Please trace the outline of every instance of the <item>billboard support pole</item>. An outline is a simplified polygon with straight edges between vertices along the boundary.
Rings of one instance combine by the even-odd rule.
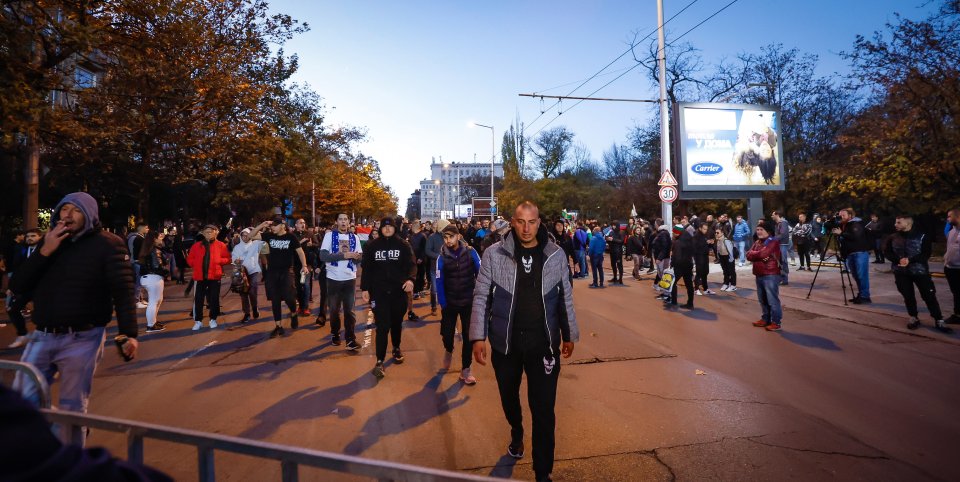
[[[658,42],[659,46],[657,58],[660,93],[659,98],[660,107],[661,141],[661,173],[668,171],[670,166],[669,122],[666,86],[665,44],[664,31],[663,8],[663,0],[657,0],[658,16]],[[672,203],[662,202],[662,212],[661,216],[665,223],[672,224]]]
[[[747,213],[751,231],[756,226],[759,219],[763,217],[763,200],[762,193],[756,192],[758,193],[750,193],[756,195],[751,195],[748,199]]]

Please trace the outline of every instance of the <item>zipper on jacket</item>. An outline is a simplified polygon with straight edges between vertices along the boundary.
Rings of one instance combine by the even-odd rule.
[[[547,314],[545,298],[542,289],[541,291],[541,295],[544,312],[544,320],[546,332],[548,336],[548,346],[552,357],[554,354],[552,347],[552,337],[550,333],[548,316]],[[548,264],[549,260],[556,254],[562,250],[559,250],[548,256],[544,263],[544,268]],[[562,278],[561,280],[561,287],[562,285]],[[560,289],[558,286],[558,292]]]
[[[515,265],[514,270],[513,282],[514,292],[511,297],[510,310],[508,316],[508,321],[506,337],[506,345],[504,353],[505,355],[509,353],[510,340],[512,335],[512,319],[514,315],[513,309],[516,296],[516,288],[517,270]]]

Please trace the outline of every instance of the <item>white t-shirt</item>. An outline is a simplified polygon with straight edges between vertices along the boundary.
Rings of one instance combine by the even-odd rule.
[[[352,269],[350,261],[345,259],[332,263],[326,263],[327,278],[336,281],[344,281],[356,279],[356,270],[360,260],[352,260]],[[339,248],[338,253],[345,253],[350,251],[350,237],[353,236],[355,241],[355,248],[353,252],[362,253],[361,243],[359,238],[355,234],[345,233],[339,233]],[[325,233],[320,249],[333,253],[332,245],[333,231]]]
[[[252,240],[248,243],[240,242],[234,248],[232,254],[232,259],[242,259],[242,264],[247,270],[249,274],[263,272],[259,262],[259,255],[261,250],[265,243],[261,240]]]

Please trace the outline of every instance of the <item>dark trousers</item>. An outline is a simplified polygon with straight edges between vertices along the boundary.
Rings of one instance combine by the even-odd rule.
[[[800,268],[807,267],[811,267],[810,245],[806,243],[798,243],[796,246],[799,259],[799,264]]]
[[[885,262],[885,257],[883,252],[882,239],[883,238],[879,238],[874,241],[874,246],[875,262],[880,263]]]
[[[613,280],[622,280],[624,268],[623,267],[623,257],[621,253],[620,255],[611,253],[610,259],[611,263],[612,277]]]
[[[419,293],[425,289],[426,283],[426,278],[427,260],[423,259],[417,266],[417,270],[416,275],[414,282],[414,293]]]
[[[942,313],[936,295],[936,291],[930,274],[916,275],[894,273],[896,286],[898,290],[903,297],[908,314],[912,317],[918,316],[916,295],[913,287],[916,286],[930,313],[934,320],[939,320],[943,319]]]
[[[271,302],[273,318],[276,323],[280,323],[282,316],[282,303],[285,301],[291,313],[296,311],[296,301],[294,296],[293,281],[293,275],[288,271],[272,271],[267,270],[265,281],[268,298]]]
[[[320,291],[320,299],[319,301],[320,305],[318,313],[318,318],[326,319],[326,311],[328,304],[328,290],[326,274],[326,270],[322,270],[319,275],[318,283]]]
[[[708,289],[707,281],[707,277],[709,273],[710,266],[709,265],[709,255],[700,255],[695,258],[696,268],[696,274],[694,280],[694,287],[698,289],[702,288],[704,290]]]
[[[944,271],[948,284],[953,296],[953,314],[956,316],[960,316],[960,268],[951,268],[945,267]]]
[[[513,335],[512,345],[508,354],[503,354],[494,349],[491,354],[491,359],[498,385],[503,410],[506,418],[511,427],[511,437],[513,442],[522,442],[523,436],[522,411],[520,401],[520,389],[523,372],[527,375],[527,397],[532,419],[532,429],[533,467],[537,481],[550,475],[553,468],[555,444],[555,404],[560,368],[560,352],[558,346],[553,347],[552,354],[545,332],[541,329],[530,332],[516,331]]]
[[[242,310],[245,315],[258,314],[258,299],[262,277],[263,276],[262,272],[259,272],[248,275],[250,286],[248,293],[240,293],[241,302],[242,306]]]
[[[206,300],[207,306],[209,310],[210,319],[216,319],[220,313],[220,296],[221,280],[195,280],[194,311],[194,321],[201,321],[203,317],[204,300]]]
[[[454,349],[454,342],[457,319],[459,316],[461,327],[461,331],[463,340],[461,354],[462,369],[470,368],[472,361],[472,348],[471,344],[468,340],[469,329],[471,320],[471,306],[454,306],[449,304],[442,308],[441,331],[441,335],[444,347],[448,353],[452,353]]]
[[[345,323],[345,338],[348,340],[355,340],[355,333],[356,317],[354,312],[355,298],[355,286],[356,280],[349,280],[341,281],[326,279],[327,286],[329,307],[329,317],[331,332],[332,335],[339,336],[341,328],[341,309]]]
[[[312,275],[308,275],[305,282],[301,284],[301,276],[298,269],[298,274],[294,278],[294,282],[296,294],[296,302],[297,300],[299,310],[309,310],[309,299],[310,289],[312,282]]]
[[[719,259],[723,273],[723,284],[732,286],[736,286],[737,282],[737,278],[735,266],[735,260],[731,260],[729,256],[720,255]]]
[[[687,304],[691,306],[693,305],[694,294],[693,271],[692,265],[673,265],[675,279],[671,293],[671,304],[677,304],[678,285],[681,280],[683,281],[686,287],[687,297]]]
[[[394,292],[377,294],[373,301],[374,306],[373,310],[376,326],[376,354],[378,362],[385,360],[387,347],[387,337],[390,336],[393,348],[396,349],[400,347],[402,334],[402,324],[407,305],[406,293],[400,289]]]
[[[593,284],[596,285],[603,286],[604,282],[603,265],[603,259],[602,255],[594,255],[590,257],[591,268],[593,279]]]
[[[7,308],[8,315],[15,328],[17,336],[25,336],[28,334],[25,317],[22,315],[21,311],[26,307],[27,303],[26,297],[14,295],[11,299],[10,305]]]
[[[430,270],[426,277],[428,285],[430,286],[430,297],[431,311],[435,311],[437,307],[437,293],[435,277],[438,263],[436,258],[428,258]]]

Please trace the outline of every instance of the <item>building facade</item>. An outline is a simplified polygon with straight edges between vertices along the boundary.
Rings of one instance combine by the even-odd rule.
[[[489,183],[491,163],[476,162],[462,163],[455,162],[449,163],[438,162],[435,158],[431,160],[429,179],[425,179],[420,182],[420,218],[435,220],[441,218],[441,212],[449,212],[448,217],[454,217],[455,208],[457,204],[469,204],[471,200],[467,197],[461,184],[462,180],[484,178]],[[494,164],[494,177],[502,179],[503,175],[503,164]]]

